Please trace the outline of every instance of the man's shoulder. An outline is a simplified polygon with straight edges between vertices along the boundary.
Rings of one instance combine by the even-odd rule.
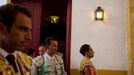
[[[30,56],[26,55],[25,53],[19,52],[18,53],[18,59],[20,59],[23,63],[24,61],[26,65],[27,64],[32,65],[32,61],[33,62]]]
[[[6,61],[4,57],[0,54],[0,65],[5,65],[6,65]],[[0,66],[1,69],[2,66]]]
[[[56,60],[60,63],[63,63],[63,60],[61,56],[57,55],[55,55]]]
[[[0,62],[3,62],[1,61],[5,62],[5,58],[0,54]]]
[[[61,56],[56,54],[55,56],[60,59],[62,59],[62,57]]]
[[[5,59],[1,54],[0,57],[0,73],[2,73],[2,75],[9,75],[6,73],[10,73],[10,75],[15,75],[15,73],[12,66],[8,65],[5,60]]]
[[[82,66],[88,65],[92,66],[93,65],[91,61],[89,59],[85,58],[83,58],[80,64]]]
[[[20,52],[18,52],[18,55],[26,59],[31,60],[31,57],[24,53]]]
[[[36,57],[32,60],[37,62],[39,61],[42,61],[43,59],[43,57],[39,55],[39,56]]]
[[[33,59],[33,62],[36,67],[40,67],[43,63],[43,58],[45,57],[41,56],[37,56],[37,57]]]

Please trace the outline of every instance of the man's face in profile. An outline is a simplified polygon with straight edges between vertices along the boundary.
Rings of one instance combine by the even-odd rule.
[[[27,44],[28,41],[32,39],[31,31],[32,32],[31,18],[28,17],[22,13],[18,13],[16,17],[16,19],[11,28],[9,32],[8,31],[6,27],[5,29],[4,38],[5,42],[9,48],[16,50],[20,50],[24,49],[24,48]]]

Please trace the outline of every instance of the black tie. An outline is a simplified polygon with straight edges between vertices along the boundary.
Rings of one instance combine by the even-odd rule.
[[[15,56],[10,54],[10,56],[9,54],[6,58],[10,65],[12,65],[15,71],[15,72],[19,72],[18,71],[15,61]]]

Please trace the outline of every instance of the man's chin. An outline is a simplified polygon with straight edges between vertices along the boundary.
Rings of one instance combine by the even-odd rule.
[[[95,56],[90,56],[90,58],[93,58]]]
[[[17,51],[23,51],[24,49],[24,47],[19,47],[18,46]]]

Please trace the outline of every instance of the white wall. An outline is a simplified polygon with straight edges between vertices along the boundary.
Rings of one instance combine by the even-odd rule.
[[[0,0],[0,6],[11,2],[11,0]]]
[[[97,69],[103,69],[122,70],[127,70],[127,60],[128,62],[127,55],[127,49],[126,24],[126,0],[72,0],[72,26],[71,45],[71,68],[78,68],[79,66],[80,60],[82,59],[82,55],[79,52],[80,46],[85,43],[87,43],[91,45],[95,52],[95,56],[93,59],[93,61]],[[94,13],[94,10],[99,6],[100,6],[104,9],[105,13],[105,17],[104,22],[96,22],[93,17]]]

